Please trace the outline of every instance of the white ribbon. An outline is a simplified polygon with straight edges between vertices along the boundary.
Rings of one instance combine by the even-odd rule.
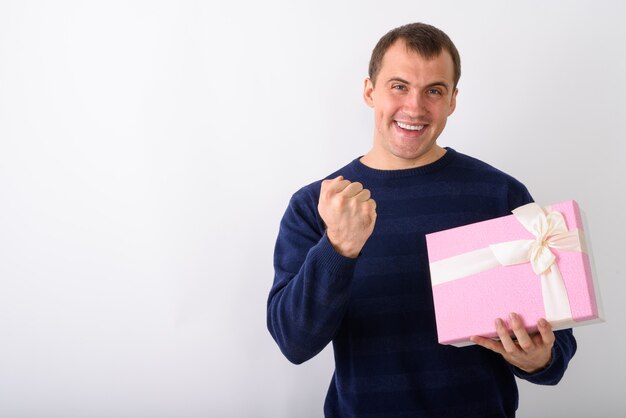
[[[550,249],[585,252],[582,234],[576,229],[569,231],[562,214],[556,211],[545,210],[535,203],[531,203],[513,210],[513,214],[523,227],[533,235],[536,239],[513,241],[489,245],[489,247],[462,254],[434,262],[430,264],[431,278],[433,286],[476,274],[500,266],[506,266],[525,263],[530,263],[535,274],[540,275],[544,307],[547,320],[553,323],[567,322],[572,320],[570,305],[563,279],[556,263],[556,257]]]

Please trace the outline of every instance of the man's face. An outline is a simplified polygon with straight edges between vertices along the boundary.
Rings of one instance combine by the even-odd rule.
[[[453,88],[454,72],[452,58],[448,52],[444,50],[435,58],[427,59],[415,52],[407,49],[403,40],[398,40],[384,54],[381,68],[374,83],[370,79],[365,80],[364,98],[366,102],[375,112],[374,146],[362,162],[379,169],[404,169],[423,165],[433,162],[443,155],[444,151],[435,143],[444,128],[448,117],[455,109],[457,90]]]

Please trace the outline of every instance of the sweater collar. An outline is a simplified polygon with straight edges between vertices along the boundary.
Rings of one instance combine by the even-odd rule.
[[[360,161],[362,156],[354,160],[352,164],[356,172],[366,176],[382,178],[407,177],[427,174],[438,171],[446,166],[456,158],[457,152],[453,149],[445,146],[446,152],[441,158],[433,162],[423,166],[412,168],[396,170],[387,170],[375,169],[367,166]]]

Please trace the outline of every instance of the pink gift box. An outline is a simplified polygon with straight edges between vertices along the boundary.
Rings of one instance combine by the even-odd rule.
[[[439,343],[460,346],[472,344],[468,339],[474,335],[497,337],[494,322],[497,317],[507,321],[509,312],[519,313],[530,333],[536,330],[537,320],[545,317],[556,330],[601,321],[589,256],[584,238],[583,223],[576,201],[566,201],[543,209],[534,203],[514,210],[515,214],[426,235]]]

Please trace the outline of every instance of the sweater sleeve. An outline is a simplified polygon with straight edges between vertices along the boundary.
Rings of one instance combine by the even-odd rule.
[[[527,373],[511,365],[513,372],[517,377],[528,381],[532,383],[544,385],[556,385],[562,378],[567,368],[569,362],[576,352],[577,344],[571,329],[560,330],[555,332],[556,341],[552,349],[552,357],[548,366],[537,372],[533,373]]]
[[[270,291],[267,306],[267,324],[269,331],[288,360],[296,364],[309,360],[322,350],[332,339],[340,325],[348,305],[350,288],[356,260],[345,257],[336,252],[327,238],[317,211],[317,199],[304,188],[293,196],[281,222],[274,255],[274,263],[275,275],[273,285]]]

